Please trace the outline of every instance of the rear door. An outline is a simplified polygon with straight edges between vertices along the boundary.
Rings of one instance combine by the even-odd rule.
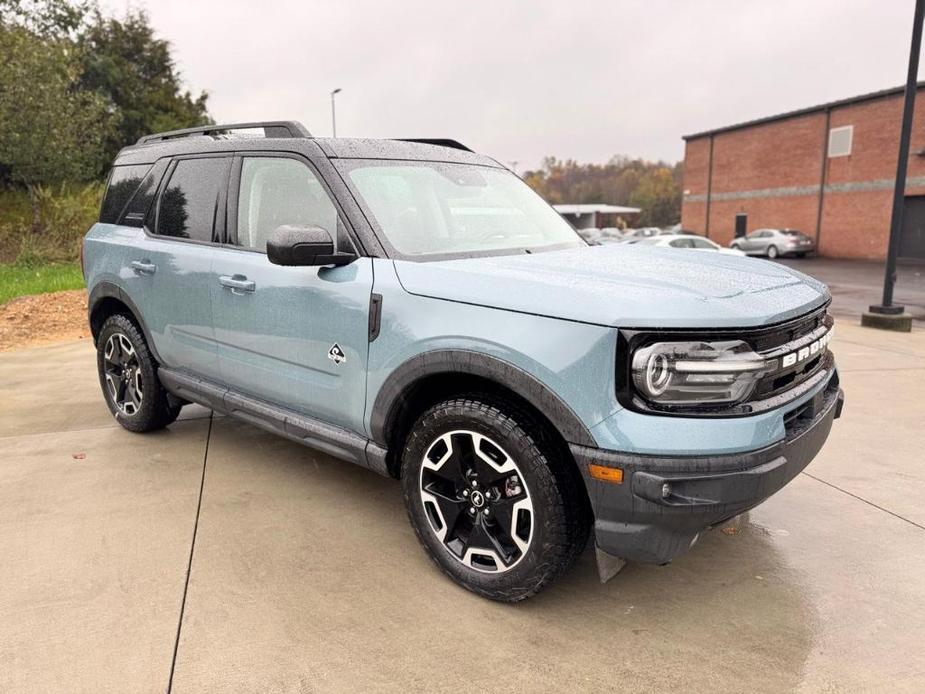
[[[338,250],[354,250],[343,215],[316,170],[302,157],[287,154],[257,153],[236,156],[229,193],[227,243],[216,253],[210,288],[219,361],[223,381],[236,390],[294,409],[326,422],[362,432],[369,335],[368,315],[373,281],[371,258],[360,258],[349,265],[338,267],[287,267],[270,264],[266,254],[266,240],[277,227],[288,224],[321,226],[338,239]]]
[[[224,206],[231,156],[196,156],[177,158],[170,163],[156,200],[145,220],[144,230],[128,255],[124,275],[127,279],[129,295],[139,308],[150,331],[159,355],[165,365],[184,369],[215,380],[220,376],[212,325],[211,276],[213,255],[224,230]]]

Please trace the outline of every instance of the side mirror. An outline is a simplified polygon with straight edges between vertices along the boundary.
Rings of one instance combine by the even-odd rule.
[[[271,263],[286,266],[309,266],[346,265],[357,259],[352,253],[336,253],[333,239],[328,231],[318,226],[283,225],[274,230],[267,242],[267,255]]]

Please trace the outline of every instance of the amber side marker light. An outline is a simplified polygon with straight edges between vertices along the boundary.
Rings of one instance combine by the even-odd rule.
[[[606,482],[617,484],[622,484],[623,480],[623,470],[619,468],[613,468],[589,463],[588,467],[591,477]]]

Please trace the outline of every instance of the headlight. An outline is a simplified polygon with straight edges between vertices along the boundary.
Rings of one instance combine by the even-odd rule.
[[[632,360],[632,377],[637,391],[647,400],[655,404],[668,406],[723,405],[738,403],[751,395],[757,381],[775,368],[776,360],[767,360],[754,352],[748,344],[740,340],[712,342],[697,341],[685,342],[660,342],[636,350]]]

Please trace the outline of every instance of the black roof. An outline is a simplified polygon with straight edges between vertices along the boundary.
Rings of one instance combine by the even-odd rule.
[[[770,123],[796,117],[824,111],[844,106],[901,95],[905,92],[905,86],[900,86],[821,104],[814,106],[756,119],[714,129],[681,136],[683,140],[690,140],[722,133]],[[917,89],[925,88],[925,81],[917,83]]]
[[[162,157],[190,154],[239,151],[243,150],[299,152],[308,156],[323,154],[329,158],[349,158],[436,161],[473,164],[496,167],[502,166],[494,159],[473,152],[457,141],[443,138],[389,139],[337,138],[315,138],[297,121],[267,121],[258,123],[211,125],[143,136],[136,144],[123,148],[114,162],[119,165],[152,163]],[[263,130],[263,137],[235,136],[228,131],[245,130]]]

